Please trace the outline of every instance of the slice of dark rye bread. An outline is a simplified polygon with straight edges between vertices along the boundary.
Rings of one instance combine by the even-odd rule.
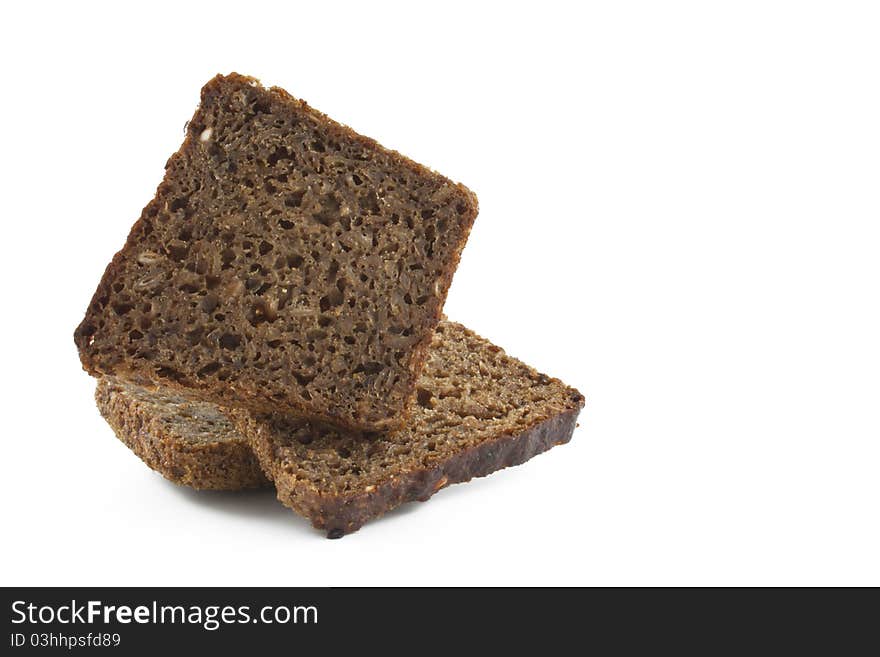
[[[190,400],[167,390],[155,389],[151,390],[105,376],[98,381],[95,397],[99,410],[120,440],[125,444],[151,468],[173,482],[197,489],[220,490],[242,490],[270,485],[245,439],[215,405]]]
[[[106,270],[75,336],[83,366],[91,375],[115,375],[136,383],[166,386],[207,401],[265,412],[291,412],[357,429],[384,430],[402,425],[458,260],[477,212],[477,200],[469,190],[337,123],[278,88],[265,89],[253,78],[235,74],[214,77],[202,90],[200,106],[188,124],[185,142],[167,163],[164,181]]]
[[[578,391],[527,366],[460,325],[444,321],[438,326],[425,371],[419,381],[417,404],[407,428],[387,434],[342,433],[335,429],[299,419],[226,409],[242,433],[237,432],[212,403],[184,402],[180,396],[113,382],[99,381],[97,397],[99,408],[129,446],[148,444],[148,449],[133,448],[152,466],[167,476],[173,465],[155,466],[156,462],[181,464],[180,454],[185,454],[189,481],[209,480],[214,488],[234,489],[257,483],[256,478],[243,478],[241,473],[253,473],[253,455],[242,448],[245,433],[267,475],[274,479],[279,499],[333,539],[356,530],[365,522],[412,500],[426,500],[443,487],[520,463],[570,439],[585,399]],[[151,452],[161,436],[161,459],[143,457]],[[210,459],[210,467],[200,467],[190,457]],[[195,452],[204,443],[215,447]],[[182,408],[186,417],[177,416]]]
[[[569,441],[585,398],[576,390],[529,367],[459,324],[443,321],[436,330],[426,365],[418,384],[417,402],[404,429],[380,434],[343,433],[332,428],[289,416],[256,414],[237,410],[227,410],[241,433],[247,437],[265,473],[274,481],[279,500],[334,538],[356,531],[367,521],[412,500],[424,501],[444,487],[524,462],[542,452]]]

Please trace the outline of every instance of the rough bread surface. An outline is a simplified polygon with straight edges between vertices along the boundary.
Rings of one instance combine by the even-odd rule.
[[[75,336],[84,368],[93,375],[112,374],[136,383],[166,386],[207,401],[265,412],[291,412],[356,429],[381,430],[402,426],[461,251],[477,213],[477,200],[470,191],[333,121],[277,88],[264,89],[254,79],[234,74],[214,78],[205,87],[181,149],[168,160],[164,181],[106,270]]]
[[[238,410],[228,411],[241,432],[246,435],[264,471],[273,479],[279,500],[334,538],[355,531],[370,519],[412,500],[425,501],[445,486],[488,474],[505,467],[519,464],[550,448],[569,441],[585,399],[578,391],[531,368],[460,325],[443,321],[437,328],[424,373],[419,379],[416,404],[405,429],[383,434],[344,433],[327,426],[288,416],[255,414]]]
[[[97,395],[99,407],[120,435],[147,463],[173,480],[203,487],[234,489],[264,483],[244,435],[255,451],[263,468],[275,480],[278,499],[335,539],[358,529],[363,523],[409,501],[426,500],[443,487],[522,463],[549,448],[569,441],[585,398],[577,391],[507,356],[502,350],[459,325],[443,321],[438,329],[425,371],[419,381],[418,402],[407,428],[390,434],[346,433],[305,420],[225,409],[243,433],[239,433],[212,403],[185,400],[178,395],[116,382],[100,381]]]
[[[101,378],[97,386],[95,396],[99,410],[121,440],[151,468],[175,483],[198,489],[238,490],[268,486],[268,482],[246,441],[215,406],[190,400],[168,391],[148,389],[109,378]]]

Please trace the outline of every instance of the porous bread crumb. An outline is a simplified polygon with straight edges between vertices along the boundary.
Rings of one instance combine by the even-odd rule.
[[[277,88],[266,89],[245,77],[234,74],[215,78],[204,87],[200,106],[188,125],[184,145],[167,163],[165,179],[133,228],[126,243],[107,268],[75,336],[83,366],[90,374],[149,381],[206,401],[232,404],[263,412],[290,411],[357,429],[385,430],[402,424],[458,259],[477,212],[476,198],[469,190],[340,125]]]

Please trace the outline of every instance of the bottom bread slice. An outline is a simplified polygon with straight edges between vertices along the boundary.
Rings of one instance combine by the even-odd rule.
[[[524,462],[538,454],[570,440],[585,398],[576,390],[529,367],[457,323],[441,322],[436,331],[407,427],[388,434],[356,434],[289,416],[256,414],[238,409],[221,409],[209,403],[188,400],[179,395],[106,378],[99,381],[96,396],[99,409],[120,438],[151,467],[172,481],[198,488],[235,490],[268,484],[259,467],[275,482],[278,499],[334,539],[357,530],[366,522],[410,501],[425,501],[442,488]]]
[[[105,377],[99,380],[95,394],[98,409],[119,438],[149,466],[171,481],[197,489],[218,490],[242,490],[270,485],[247,442],[215,405],[192,401],[169,391],[147,389],[112,378]]]
[[[264,471],[274,481],[279,500],[335,539],[356,530],[366,522],[410,501],[425,501],[443,487],[522,463],[538,454],[570,440],[585,398],[576,390],[529,367],[459,324],[443,321],[436,329],[426,365],[418,384],[416,402],[405,428],[384,434],[353,434],[290,416],[254,414],[243,410],[227,410],[240,432],[246,436]]]

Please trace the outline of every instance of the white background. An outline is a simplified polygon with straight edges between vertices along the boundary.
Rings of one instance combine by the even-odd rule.
[[[4,3],[0,12],[2,175],[2,523],[0,575],[3,585],[718,584],[880,584],[880,305],[880,16],[875,2],[619,2],[555,4],[406,3],[378,6],[252,1],[129,5]],[[275,501],[272,493],[194,493],[154,475],[114,437],[92,404],[93,382],[80,368],[72,336],[102,271],[153,192],[209,77],[234,70],[282,87],[351,126],[473,188],[482,207],[445,311],[531,364],[580,388],[589,399],[573,441],[520,467],[443,491],[427,504],[414,504],[339,541],[329,541]]]

